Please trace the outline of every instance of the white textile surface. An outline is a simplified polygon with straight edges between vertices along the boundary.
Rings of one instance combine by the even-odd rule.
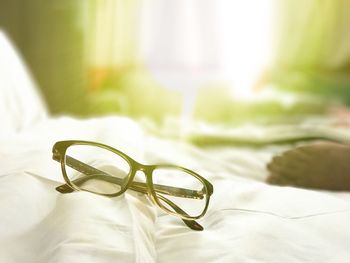
[[[36,84],[32,79],[30,74],[22,60],[8,38],[5,33],[0,30],[0,118],[1,124],[0,135],[13,133],[31,125],[37,121],[44,119],[47,115],[45,104],[41,98],[40,94],[36,88]]]
[[[265,166],[273,154],[284,149],[271,147],[260,150],[230,147],[202,150],[183,143],[158,139],[145,134],[139,126],[127,118],[109,117],[97,119],[79,120],[66,117],[48,119],[45,107],[20,59],[4,34],[0,32],[0,161],[0,263],[68,263],[151,262],[270,262],[332,262],[336,263],[349,262],[350,254],[348,247],[350,243],[350,194],[303,190],[290,187],[269,186],[263,182],[267,174]],[[59,194],[54,188],[63,182],[59,164],[51,159],[51,148],[56,141],[69,139],[98,141],[119,149],[139,161],[147,163],[168,162],[187,167],[201,174],[213,183],[214,191],[208,212],[200,222],[206,228],[201,232],[190,230],[176,217],[164,214],[152,204],[145,195],[128,191],[125,195],[114,198],[103,197],[85,192],[75,192],[68,194]]]
[[[350,241],[350,194],[305,190],[289,187],[268,186],[263,181],[267,174],[265,164],[278,149],[272,147],[258,150],[229,147],[204,150],[183,143],[156,138],[144,133],[138,125],[126,118],[110,117],[97,119],[81,120],[69,118],[48,119],[13,136],[1,137],[0,146],[0,262],[193,262],[348,262],[350,255],[348,248]],[[199,222],[205,227],[204,231],[198,232],[188,229],[179,218],[165,214],[151,203],[144,195],[128,191],[125,195],[115,198],[103,197],[84,192],[61,194],[53,189],[63,181],[59,164],[51,159],[51,148],[55,141],[68,139],[91,140],[105,143],[121,150],[140,162],[147,163],[168,162],[184,166],[197,171],[213,183],[214,191],[208,212]]]
[[[56,192],[55,187],[61,184],[63,180],[59,163],[52,160],[51,150],[55,141],[69,139],[89,140],[103,142],[115,147],[136,158],[141,158],[143,149],[143,135],[137,125],[127,119],[121,118],[108,118],[85,120],[75,120],[68,118],[60,118],[46,121],[38,124],[27,130],[13,136],[3,137],[0,141],[0,261],[5,263],[30,262],[36,263],[63,262],[155,262],[156,254],[154,243],[154,233],[155,209],[144,195],[136,194],[132,192],[119,197],[109,198],[83,192],[77,192],[64,195]]]

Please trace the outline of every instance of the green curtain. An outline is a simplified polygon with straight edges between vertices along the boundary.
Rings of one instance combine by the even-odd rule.
[[[118,68],[133,65],[138,63],[138,47],[137,43],[138,33],[137,31],[138,27],[138,15],[140,4],[140,0],[90,0],[91,2],[90,14],[87,44],[88,46],[88,62],[90,66],[104,68]]]
[[[348,14],[350,10],[350,1],[346,0],[275,0],[276,15],[275,20],[275,37],[274,56],[271,68],[270,81],[282,90],[286,90],[315,94],[320,96],[327,97],[327,101],[332,101],[332,99],[340,100],[346,103],[350,103],[350,19]]]
[[[350,1],[346,0],[285,0],[281,1],[276,1],[276,15],[275,24],[277,29],[276,36],[275,67],[285,66],[294,69],[309,69],[314,70],[318,69],[327,70],[341,70],[349,65],[350,55],[350,18],[349,14],[350,8]]]

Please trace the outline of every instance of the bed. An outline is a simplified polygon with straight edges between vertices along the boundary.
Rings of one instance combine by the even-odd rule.
[[[203,148],[184,142],[158,137],[148,132],[138,123],[126,117],[114,116],[85,119],[79,119],[67,116],[51,117],[27,70],[4,33],[0,33],[0,201],[0,262],[8,263],[23,262],[200,262],[350,262],[350,193],[310,190],[269,185],[264,182],[267,175],[266,164],[273,155],[295,145],[272,145],[258,148],[226,146]],[[194,231],[188,228],[177,218],[161,211],[143,194],[131,191],[117,197],[109,198],[79,191],[64,195],[54,190],[63,180],[59,165],[52,160],[52,146],[57,141],[72,139],[95,141],[107,144],[119,149],[143,163],[172,163],[191,168],[209,180],[215,186],[207,214],[199,221],[204,227],[204,231]],[[342,131],[329,125],[329,120],[323,120],[322,127],[339,137],[350,134],[350,127],[342,127]]]

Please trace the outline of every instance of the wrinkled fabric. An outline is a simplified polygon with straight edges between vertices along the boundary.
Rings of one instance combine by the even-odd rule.
[[[81,139],[104,142],[126,152],[135,158],[142,159],[143,151],[142,143],[143,134],[139,127],[131,121],[125,118],[106,118],[86,120],[76,120],[69,118],[60,118],[42,122],[19,134],[1,139],[0,156],[0,262],[103,262],[156,262],[156,252],[154,244],[154,236],[155,208],[150,202],[145,195],[128,192],[120,197],[109,198],[85,192],[75,192],[68,194],[60,194],[54,189],[64,181],[59,164],[51,159],[51,149],[55,141],[67,139]]]
[[[0,262],[172,262],[347,262],[350,255],[347,246],[350,241],[349,221],[350,217],[350,194],[307,190],[290,187],[269,186],[263,182],[267,174],[265,165],[278,150],[275,146],[259,149],[216,147],[201,149],[182,142],[156,138],[147,134],[134,122],[127,118],[109,117],[84,120],[62,117],[41,122],[20,133],[1,138],[0,146]],[[121,150],[142,163],[172,163],[190,168],[207,178],[214,186],[214,191],[207,214],[198,222],[204,226],[204,231],[197,232],[187,228],[179,218],[166,214],[150,202],[145,195],[131,191],[121,196],[113,198],[103,197],[85,192],[75,192],[68,194],[59,194],[54,188],[63,182],[59,164],[51,159],[51,148],[57,140],[78,139],[102,142]]]

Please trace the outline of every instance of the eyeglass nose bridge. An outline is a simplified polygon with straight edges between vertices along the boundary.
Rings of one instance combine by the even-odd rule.
[[[152,172],[154,169],[154,165],[147,165],[134,161],[133,162],[131,165],[131,169],[135,176],[137,172],[141,172],[145,175],[146,179],[146,183],[148,181],[150,177]]]
[[[154,169],[152,165],[146,165],[133,161],[132,165],[131,163],[131,168],[129,180],[129,186],[132,185],[140,183],[144,184],[144,187],[146,191],[143,191],[145,194],[147,190],[147,194],[153,198],[151,188],[150,186],[152,182],[151,180],[151,176],[152,172]],[[145,181],[140,181],[142,182],[135,181],[135,179],[139,179],[137,176],[138,173],[142,173],[144,175]]]
[[[137,171],[141,171],[145,172],[150,169],[148,168],[152,165],[146,165],[133,160],[132,165],[133,168]]]
[[[139,163],[135,166],[134,177],[136,176],[137,172],[139,172],[143,173],[145,180],[143,183],[146,185],[147,189],[147,195],[148,197],[154,204],[159,206],[159,205],[155,197],[155,195],[156,195],[152,186],[153,182],[152,181],[152,173],[155,167],[153,166],[155,165],[146,165]],[[135,182],[134,179],[136,178],[133,178],[133,182]]]

